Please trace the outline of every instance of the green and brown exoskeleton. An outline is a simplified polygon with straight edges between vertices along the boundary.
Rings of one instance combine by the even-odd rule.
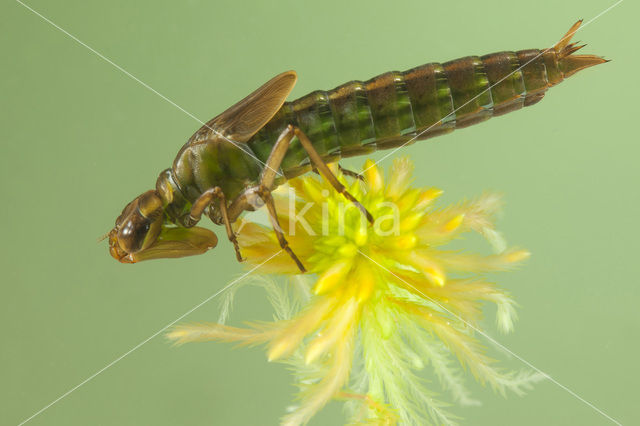
[[[143,193],[126,206],[109,235],[110,253],[119,261],[128,263],[157,258],[181,257],[204,253],[217,244],[217,237],[210,230],[195,226],[205,212],[217,225],[224,225],[229,240],[234,244],[238,261],[243,259],[231,225],[244,212],[266,204],[270,219],[281,246],[304,273],[304,265],[289,247],[278,223],[271,191],[287,179],[315,170],[331,183],[333,187],[358,207],[371,223],[374,219],[355,198],[348,193],[327,165],[341,158],[370,153],[376,150],[402,146],[410,142],[443,134],[531,105],[541,100],[547,89],[583,69],[606,61],[598,56],[573,54],[583,46],[568,43],[580,24],[579,20],[553,48],[542,50],[534,49],[467,57],[441,64],[431,63],[403,72],[385,73],[365,82],[352,81],[329,91],[316,91],[292,102],[284,102],[298,79],[294,71],[285,72],[273,78],[254,92],[200,128],[181,149],[170,168],[160,173],[155,189]]]

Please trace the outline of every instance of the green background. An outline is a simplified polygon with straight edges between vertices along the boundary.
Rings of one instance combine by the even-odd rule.
[[[158,172],[169,166],[180,146],[200,124],[16,2],[7,0],[0,7],[2,68],[0,82],[1,291],[0,300],[0,424],[17,424],[137,345],[234,279],[243,271],[226,240],[214,252],[192,258],[122,266],[108,256],[106,242],[96,243],[130,199],[153,186]],[[493,311],[488,309],[487,328],[501,343],[625,425],[637,423],[639,324],[638,307],[638,218],[640,214],[638,122],[638,5],[627,0],[579,32],[576,38],[590,43],[585,52],[604,55],[614,61],[584,72],[550,91],[540,105],[402,150],[416,161],[418,185],[443,187],[447,203],[491,189],[504,193],[507,204],[499,226],[511,243],[532,250],[533,256],[522,269],[496,277],[521,305],[515,334],[501,337],[493,325]],[[396,69],[401,71],[423,63],[497,51],[547,47],[557,41],[577,18],[591,19],[614,2],[609,0],[523,1],[325,1],[321,2],[161,1],[30,1],[29,5],[203,121],[212,117],[280,71],[294,68],[300,76],[292,97]],[[34,425],[205,425],[275,425],[295,393],[288,370],[280,364],[268,364],[262,348],[235,349],[225,344],[193,344],[174,349],[159,335],[30,421]],[[541,383],[525,397],[502,398],[468,380],[484,407],[453,409],[473,425],[613,424],[552,382]],[[248,287],[238,294],[234,321],[271,318],[262,291]],[[342,420],[341,405],[334,402],[311,422],[315,425],[336,425]],[[186,317],[185,321],[216,320],[218,304],[215,299]],[[522,362],[502,356],[504,366],[523,368]],[[344,162],[358,169],[364,158]]]

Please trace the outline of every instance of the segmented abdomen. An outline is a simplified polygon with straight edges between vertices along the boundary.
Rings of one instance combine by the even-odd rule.
[[[286,103],[274,118],[249,141],[249,146],[260,159],[266,160],[278,136],[288,124],[297,125],[307,134],[318,152],[329,160],[372,152],[376,150],[400,146],[410,141],[432,137],[483,121],[494,115],[500,115],[540,101],[550,84],[546,72],[557,72],[557,66],[554,55],[535,50],[525,50],[516,52],[500,52],[479,57],[471,56],[440,64],[434,63],[423,65],[404,72],[388,72],[364,82],[352,81],[329,91],[315,91],[295,101]],[[282,164],[282,169],[288,178],[309,171],[307,154],[295,139]]]

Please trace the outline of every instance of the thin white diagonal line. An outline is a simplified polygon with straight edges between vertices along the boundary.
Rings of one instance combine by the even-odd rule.
[[[274,172],[279,176],[284,176],[244,148],[217,130],[211,127],[194,115],[132,74],[119,65],[79,39],[31,7],[20,0],[15,0],[20,4],[45,21],[93,53],[126,75],[178,109],[204,126],[226,141],[235,146],[243,152]]]
[[[360,254],[378,266],[406,284],[429,300],[476,332],[480,334],[497,346],[525,364],[532,369],[546,377],[556,385],[570,394],[612,422],[620,426],[622,426],[620,422],[619,422],[591,403],[583,398],[566,386],[557,381],[548,374],[536,367],[528,361],[515,353],[487,334],[453,312],[434,299],[425,294],[417,288],[397,275],[393,272],[370,257],[358,249]]]
[[[176,323],[202,306],[244,278],[281,253],[282,249],[244,274],[234,280],[221,289],[174,320],[169,323],[147,338],[90,376],[36,412],[32,415],[21,422],[18,426],[22,426],[82,386],[129,355]]]
[[[517,72],[530,63],[534,61],[558,43],[568,38],[570,39],[576,33],[581,30],[624,1],[625,0],[619,0],[583,24],[575,31],[566,35],[548,48],[543,50],[533,58],[487,88],[460,106],[454,109],[439,121],[431,125],[398,147],[395,148],[361,172],[364,173],[370,168],[375,166],[405,146],[414,141],[444,120],[453,115],[459,110],[489,91],[494,87]]]

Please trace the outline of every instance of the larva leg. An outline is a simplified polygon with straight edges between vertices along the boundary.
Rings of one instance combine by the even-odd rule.
[[[340,165],[338,165],[339,170],[346,176],[352,177],[352,178],[364,181],[364,177],[360,174],[344,168]]]
[[[356,172],[343,168],[342,166],[338,164],[338,167],[340,171],[343,175],[351,177],[359,180],[364,181],[364,177]],[[318,168],[313,168],[313,172],[317,174],[320,174],[317,169]]]
[[[278,220],[274,202],[271,194],[271,190],[265,185],[258,185],[260,186],[248,188],[234,200],[229,208],[229,217],[233,223],[243,211],[252,211],[261,206],[260,204],[266,204],[271,223],[281,248],[287,252],[302,273],[306,272],[305,267],[289,246]]]
[[[279,137],[272,150],[260,177],[260,185],[248,188],[234,200],[229,208],[229,215],[232,221],[235,221],[240,214],[246,210],[255,210],[260,199],[266,205],[271,223],[281,248],[286,251],[296,264],[302,273],[306,272],[305,267],[289,246],[278,220],[274,201],[271,194],[277,172],[288,149],[290,142],[294,137],[294,133],[292,127],[288,126]]]
[[[366,217],[369,222],[373,224],[374,220],[373,217],[364,206],[349,193],[344,186],[335,176],[331,171],[318,153],[309,139],[299,128],[289,125],[287,129],[292,129],[310,158],[312,164],[335,189],[347,199],[353,203]]]
[[[373,217],[346,189],[337,179],[317,152],[308,138],[299,128],[288,125],[279,137],[272,150],[260,177],[260,185],[248,188],[231,203],[228,210],[228,220],[234,222],[244,210],[255,210],[259,200],[266,204],[271,222],[282,249],[286,251],[296,264],[302,273],[306,272],[305,267],[289,246],[278,220],[274,202],[271,193],[277,172],[285,156],[293,137],[297,136],[309,156],[313,166],[325,177],[338,192],[358,207],[371,223],[373,223]]]
[[[260,180],[260,184],[269,189],[269,190],[273,189],[273,186],[277,172],[276,172],[280,167],[283,160],[289,147],[290,143],[294,136],[292,126],[287,126],[278,138],[267,160],[266,165],[261,174]]]
[[[193,204],[189,214],[181,221],[185,227],[192,227],[199,222],[204,211],[216,198],[219,202],[219,205],[218,205],[227,234],[228,238],[233,244],[235,249],[237,260],[243,262],[236,236],[231,227],[226,202],[226,198],[220,187],[215,187],[209,189],[202,194]]]
[[[292,139],[294,135],[292,131],[286,128],[279,137],[274,146],[267,160],[266,166],[263,170],[260,177],[260,184],[270,190],[274,188],[273,187],[276,175]],[[260,199],[256,191],[259,187],[249,187],[244,192],[234,199],[228,209],[228,215],[231,222],[235,222],[240,215],[245,211],[254,211],[259,205]]]
[[[276,174],[276,170],[280,168],[283,159],[289,147],[290,142],[293,138],[294,134],[290,126],[288,126],[279,137],[274,146],[271,152],[261,175],[260,185],[257,191],[258,195],[264,202],[268,210],[270,220],[282,249],[285,250],[294,261],[302,273],[307,272],[302,263],[289,246],[278,220],[274,201],[271,194]]]
[[[306,270],[303,264],[289,246],[288,242],[285,237],[277,217],[277,213],[275,208],[275,204],[270,191],[267,187],[261,185],[258,190],[258,194],[265,203],[269,213],[269,217],[281,248],[286,251],[296,264],[301,272],[305,274]]]

